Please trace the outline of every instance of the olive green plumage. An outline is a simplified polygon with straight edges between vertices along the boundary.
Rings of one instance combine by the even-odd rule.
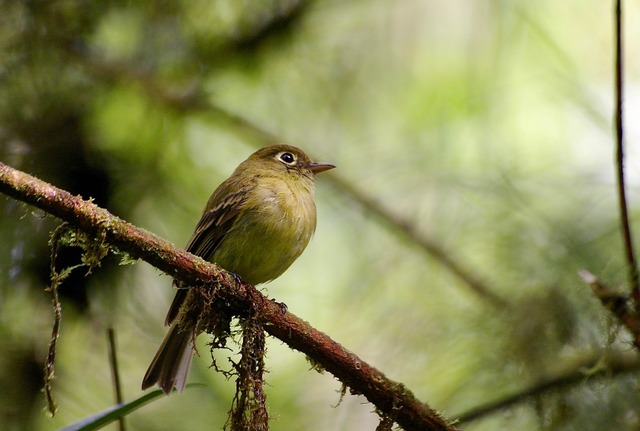
[[[330,164],[312,162],[302,150],[289,145],[276,145],[260,149],[239,165],[230,177],[217,187],[208,201],[201,218],[185,249],[217,264],[240,277],[244,282],[255,285],[270,281],[281,275],[303,252],[315,230],[316,224],[316,209],[313,197],[315,186],[315,174],[333,168]],[[168,395],[174,386],[181,392],[184,388],[193,351],[196,333],[193,322],[184,319],[181,311],[191,309],[189,302],[196,298],[188,289],[180,289],[177,293],[167,315],[166,322],[170,327],[143,380],[142,388],[146,389],[157,383]]]

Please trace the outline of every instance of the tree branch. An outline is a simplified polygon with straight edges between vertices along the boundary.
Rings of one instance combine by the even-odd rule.
[[[459,416],[459,424],[468,423],[482,418],[497,411],[506,409],[523,402],[555,390],[567,388],[586,381],[598,381],[603,378],[609,378],[614,375],[637,372],[640,368],[636,354],[629,354],[600,352],[592,356],[583,359],[577,364],[571,365],[565,370],[544,379],[534,385],[524,389],[519,392],[474,408],[464,413]]]
[[[580,270],[579,275],[583,281],[590,286],[595,296],[601,301],[602,305],[624,325],[633,337],[633,342],[637,349],[640,350],[640,317],[631,305],[628,295],[619,293],[599,280],[596,276],[586,270]]]
[[[624,137],[623,114],[623,60],[622,37],[622,15],[621,0],[616,0],[615,13],[615,96],[616,102],[615,106],[616,140],[616,161],[617,185],[620,215],[620,220],[628,269],[629,279],[632,294],[636,307],[640,309],[640,279],[633,244],[632,234],[629,221],[628,209],[625,189],[624,162]]]
[[[634,250],[632,233],[629,220],[628,209],[625,186],[624,163],[624,137],[623,114],[623,60],[622,37],[622,13],[621,0],[616,0],[614,13],[615,35],[615,124],[616,136],[616,177],[621,227],[630,289],[630,294],[621,294],[616,292],[591,273],[585,270],[580,271],[579,274],[585,283],[589,284],[596,296],[607,309],[631,332],[636,349],[640,350],[640,276]]]
[[[265,331],[307,355],[317,364],[334,375],[355,393],[364,395],[381,412],[390,417],[406,430],[456,430],[447,421],[427,405],[419,401],[404,385],[390,380],[380,371],[368,364],[327,336],[266,297],[250,285],[237,283],[231,275],[217,266],[187,252],[159,237],[122,220],[92,203],[10,167],[0,161],[0,192],[45,211],[129,254],[133,257],[144,260],[174,278],[192,286],[217,283],[222,298],[240,307],[254,310]]]

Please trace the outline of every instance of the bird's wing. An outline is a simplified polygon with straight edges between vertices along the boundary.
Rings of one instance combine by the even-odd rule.
[[[246,190],[229,194],[218,204],[214,207],[204,212],[193,233],[185,249],[190,252],[205,259],[211,256],[217,248],[227,232],[234,222],[237,216],[241,210],[246,199]]]
[[[233,225],[245,202],[248,191],[255,186],[245,184],[244,187],[235,187],[236,183],[230,178],[218,187],[210,199],[207,207],[196,227],[185,249],[190,252],[205,259],[209,259],[223,240],[225,235]],[[186,297],[189,289],[179,289],[176,294],[167,314],[165,324],[169,325],[175,320]],[[214,206],[210,208],[212,202],[219,202]]]

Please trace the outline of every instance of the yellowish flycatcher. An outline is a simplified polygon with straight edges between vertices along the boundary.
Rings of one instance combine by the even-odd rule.
[[[239,165],[230,177],[217,187],[209,199],[198,224],[187,245],[186,250],[218,265],[240,277],[244,282],[255,285],[270,281],[281,275],[303,252],[315,230],[316,224],[316,207],[313,199],[316,174],[334,168],[332,164],[312,162],[302,150],[289,145],[275,145],[260,149]],[[191,289],[179,289],[169,309],[166,320],[169,330],[145,374],[142,385],[143,390],[157,384],[169,395],[174,386],[180,392],[184,389],[196,338],[196,323],[185,317],[186,311],[193,307],[189,302],[197,299]]]

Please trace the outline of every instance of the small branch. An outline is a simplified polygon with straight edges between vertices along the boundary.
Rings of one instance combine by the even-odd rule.
[[[51,292],[54,318],[54,321],[47,355],[44,366],[44,387],[45,397],[47,401],[47,411],[52,417],[56,415],[57,407],[52,390],[52,382],[55,377],[55,364],[56,354],[62,316],[62,309],[58,293],[58,288],[65,278],[69,276],[71,272],[81,266],[81,264],[62,269],[61,272],[57,272],[56,265],[57,253],[59,249],[60,243],[68,227],[68,223],[63,223],[54,230],[51,236],[50,243],[51,249],[50,272],[50,284],[46,290]]]
[[[264,296],[252,286],[244,284],[236,284],[234,277],[219,267],[176,247],[167,241],[120,219],[92,203],[10,167],[0,162],[0,192],[36,207],[55,216],[136,258],[142,259],[187,285],[196,286],[211,284],[215,280],[220,291],[221,298],[249,310],[253,310],[267,332],[307,355],[317,364],[334,375],[351,389],[353,393],[362,394],[382,412],[390,417],[407,431],[444,430],[451,431],[455,428],[427,405],[419,401],[404,385],[390,380],[380,371],[365,362],[333,340]]]
[[[109,352],[109,360],[111,369],[113,385],[114,385],[115,404],[119,405],[123,403],[124,401],[122,393],[122,389],[120,379],[119,367],[117,357],[117,351],[115,331],[113,327],[109,327],[107,330],[107,337]],[[122,416],[118,419],[118,427],[119,431],[126,431],[125,418],[126,417]]]
[[[621,0],[616,0],[615,13],[615,94],[616,152],[617,184],[621,225],[630,284],[632,295],[636,306],[640,311],[640,278],[634,250],[632,234],[630,226],[625,188],[624,169],[624,145],[623,104],[623,68],[622,13]]]
[[[506,307],[509,302],[494,292],[475,274],[461,264],[453,255],[434,239],[417,230],[416,224],[396,214],[390,209],[365,194],[346,181],[335,175],[333,175],[327,179],[343,192],[364,207],[368,213],[377,217],[380,221],[399,233],[416,245],[429,256],[438,262],[482,299],[499,308]]]
[[[606,308],[632,333],[635,347],[640,350],[640,279],[633,244],[633,239],[629,219],[625,187],[624,164],[624,137],[623,114],[623,63],[622,40],[622,13],[621,0],[616,0],[615,5],[615,102],[616,154],[616,175],[621,227],[631,295],[621,295],[600,281],[596,276],[585,270],[579,273],[584,282],[590,285],[594,293]]]
[[[640,369],[637,356],[635,355],[617,353],[608,355],[606,351],[586,359],[553,377],[549,377],[530,387],[526,388],[519,392],[474,408],[460,415],[458,424],[466,424],[498,411],[503,410],[555,390],[566,390],[570,387],[584,382],[597,381],[603,378],[608,378],[614,375],[636,372]]]
[[[615,292],[613,289],[603,283],[593,274],[585,270],[580,270],[579,275],[583,281],[591,287],[593,292],[602,303],[604,307],[608,309],[629,331],[632,334],[635,347],[640,350],[640,317],[630,305],[630,301],[628,296]]]

